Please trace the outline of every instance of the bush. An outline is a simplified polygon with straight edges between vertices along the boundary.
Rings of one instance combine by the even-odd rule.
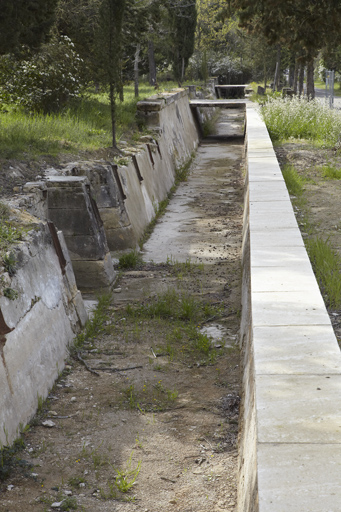
[[[28,48],[22,48],[20,56],[6,55],[0,58],[0,98],[5,102],[19,105],[30,111],[48,113],[60,110],[71,99],[79,96],[83,82],[82,75],[83,62],[74,49],[74,43],[66,36],[61,36],[53,39],[50,43],[43,45],[38,54],[32,54]]]

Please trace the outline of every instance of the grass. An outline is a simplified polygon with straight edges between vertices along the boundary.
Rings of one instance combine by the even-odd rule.
[[[0,482],[1,482],[7,479],[15,467],[20,467],[27,468],[32,467],[26,461],[21,458],[22,450],[25,444],[22,438],[20,437],[10,446],[1,447],[0,452]]]
[[[328,179],[337,180],[341,179],[341,169],[337,167],[335,167],[332,163],[328,163],[325,165],[317,168],[316,170],[320,172],[324,178]]]
[[[82,98],[76,101],[63,111],[56,114],[28,114],[21,108],[6,104],[0,112],[0,157],[5,158],[35,158],[40,155],[47,155],[56,156],[60,153],[73,153],[82,150],[93,151],[103,148],[111,147],[111,120],[108,94],[104,92],[98,94],[88,91]],[[137,102],[157,93],[173,88],[177,85],[171,81],[160,85],[160,89],[156,92],[154,87],[144,84],[140,85],[139,98],[135,98],[133,85],[124,86],[124,103],[117,101],[117,140],[131,136],[133,131],[137,130],[135,115]]]
[[[5,204],[0,202],[0,245],[1,253],[3,254],[10,249],[10,247],[22,239],[23,233],[23,229],[14,226],[10,219],[10,211],[9,207]],[[7,258],[11,258],[8,255]]]
[[[341,258],[338,254],[332,247],[329,240],[324,241],[320,236],[311,236],[305,239],[306,248],[322,293],[327,306],[331,308],[341,308]],[[290,194],[294,197],[293,202],[299,209],[301,224],[305,226],[305,231],[311,232],[313,229],[308,220],[309,216],[304,195],[304,184],[305,180],[299,175],[294,167],[289,165],[285,165],[282,170],[285,181]],[[341,176],[341,171],[337,169],[331,164],[327,164],[319,169],[324,176],[333,179],[339,179]]]
[[[341,308],[341,275],[340,271],[341,265],[341,258],[332,247],[328,239],[325,241],[317,236],[306,240],[306,247],[314,269],[315,274],[326,302],[330,308]]]
[[[130,252],[129,253],[123,254],[119,257],[119,263],[118,268],[121,269],[129,269],[138,267],[142,265],[143,263],[142,255],[136,250]]]
[[[178,391],[174,389],[165,388],[160,379],[156,384],[146,382],[142,385],[138,387],[135,383],[121,389],[122,397],[120,406],[132,410],[138,410],[143,413],[150,412],[161,412],[170,409],[174,405],[176,400],[178,397]]]
[[[336,110],[330,108],[317,100],[309,101],[296,97],[290,98],[268,98],[262,107],[260,111],[269,131],[272,141],[282,141],[290,139],[302,139],[314,141],[314,143],[327,147],[331,147],[335,145],[341,132],[341,114]]]
[[[188,321],[199,323],[205,320],[211,316],[217,314],[217,308],[208,304],[203,303],[187,293],[179,293],[175,289],[171,288],[152,299],[138,306],[127,305],[126,311],[127,315],[136,318],[155,318]]]
[[[302,196],[304,191],[304,179],[299,175],[294,166],[286,164],[288,165],[283,166],[282,171],[283,176],[290,195],[298,197]]]
[[[105,294],[99,297],[97,306],[93,313],[92,318],[87,321],[85,326],[82,332],[75,337],[73,345],[70,349],[71,353],[77,351],[83,346],[86,341],[89,342],[93,341],[95,338],[105,331],[106,328],[105,324],[109,317],[108,312],[108,307],[110,304],[112,299],[111,294]]]
[[[334,82],[334,95],[337,96],[341,96],[341,83]],[[315,88],[324,89],[325,89],[326,85],[325,82],[321,81],[316,81],[315,79],[315,84],[314,82]]]
[[[211,338],[200,331],[201,326],[210,319],[218,317],[222,311],[217,307],[199,300],[187,293],[180,293],[174,289],[170,289],[138,306],[128,305],[124,313],[126,318],[143,320],[143,324],[148,323],[150,329],[155,325],[156,332],[158,329],[157,322],[161,322],[165,332],[162,343],[160,331],[158,337],[160,341],[157,352],[168,354],[170,360],[176,359],[187,364],[195,362],[200,365],[212,364],[218,356],[218,351],[213,347]],[[136,402],[132,389],[128,399]]]

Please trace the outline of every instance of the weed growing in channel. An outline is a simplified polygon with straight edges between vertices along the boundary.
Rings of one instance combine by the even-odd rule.
[[[121,269],[126,269],[135,268],[141,266],[143,263],[142,255],[137,251],[135,250],[125,254],[121,255],[119,259],[119,263],[118,268]]]
[[[322,176],[327,179],[332,179],[337,180],[341,179],[341,169],[336,167],[333,164],[329,163],[327,165],[323,166],[317,168],[318,171],[321,172]]]
[[[166,410],[172,407],[178,396],[178,391],[175,389],[168,389],[163,385],[161,379],[155,384],[144,383],[142,389],[137,389],[133,383],[127,387],[122,389],[122,393],[123,397],[121,403],[123,407],[125,406],[132,410],[137,409],[141,412],[158,412]]]
[[[134,308],[131,306],[127,307],[126,311],[127,315],[143,318],[157,318],[177,320],[196,322],[199,323],[211,316],[216,315],[220,312],[219,308],[201,302],[188,294],[178,292],[174,289],[169,289],[163,293],[143,304]]]
[[[200,263],[192,262],[190,257],[184,262],[180,262],[175,260],[171,257],[167,256],[166,263],[174,272],[177,277],[190,276],[199,271],[202,272],[204,271],[204,264]]]
[[[10,446],[0,446],[0,482],[6,480],[9,476],[12,470],[16,467],[22,467],[27,469],[33,466],[27,463],[26,461],[22,459],[20,453],[25,445],[24,440],[20,437]]]
[[[108,312],[108,308],[111,302],[112,298],[111,294],[105,294],[100,297],[96,308],[93,313],[92,318],[87,321],[85,327],[81,333],[76,336],[73,346],[70,349],[70,353],[75,352],[83,346],[85,341],[92,341],[97,336],[104,332],[106,328],[106,322],[109,317]]]
[[[115,482],[114,483],[116,487],[120,492],[125,493],[131,489],[135,483],[139,473],[141,469],[141,465],[142,461],[139,460],[136,467],[132,469],[132,462],[133,452],[131,452],[130,456],[127,462],[127,467],[124,469],[117,468],[114,466],[112,466],[116,474]]]

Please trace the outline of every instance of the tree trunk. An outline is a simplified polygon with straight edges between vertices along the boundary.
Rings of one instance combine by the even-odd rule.
[[[300,98],[303,94],[304,84],[304,75],[305,65],[303,61],[300,62],[299,77],[299,96]]]
[[[293,82],[293,88],[292,86],[295,95],[297,94],[298,80],[299,69],[300,65],[299,60],[297,57],[295,61],[295,66]]]
[[[309,57],[307,64],[307,96],[308,100],[311,100],[315,98],[314,79],[314,61],[313,57]]]
[[[148,40],[148,51],[149,71],[149,84],[153,86],[155,86],[157,82],[156,69],[155,57],[154,52],[154,45],[152,40]]]
[[[281,48],[279,45],[277,48],[277,52],[276,67],[274,80],[273,87],[273,91],[279,90],[280,75],[281,57]]]
[[[181,85],[184,80],[185,70],[185,59],[186,58],[182,57],[182,61],[181,76]]]
[[[293,53],[291,56],[289,70],[289,87],[293,88],[295,71],[296,68],[295,63],[296,61],[295,56]]]
[[[112,129],[112,144],[113,148],[117,149],[116,136],[116,111],[115,92],[114,85],[111,81],[110,86],[109,96],[110,102],[111,119]]]
[[[135,94],[135,98],[138,98],[139,94],[139,57],[141,45],[138,43],[136,46],[135,56],[134,67],[134,78]]]
[[[267,80],[267,63],[265,59],[264,61],[264,91],[266,94]]]

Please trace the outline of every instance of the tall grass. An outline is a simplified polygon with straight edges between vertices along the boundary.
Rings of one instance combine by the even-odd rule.
[[[273,141],[286,140],[291,138],[298,139],[306,139],[329,146],[335,145],[341,132],[341,114],[316,100],[310,101],[296,97],[291,98],[271,98],[260,108],[262,116],[266,124]]]

